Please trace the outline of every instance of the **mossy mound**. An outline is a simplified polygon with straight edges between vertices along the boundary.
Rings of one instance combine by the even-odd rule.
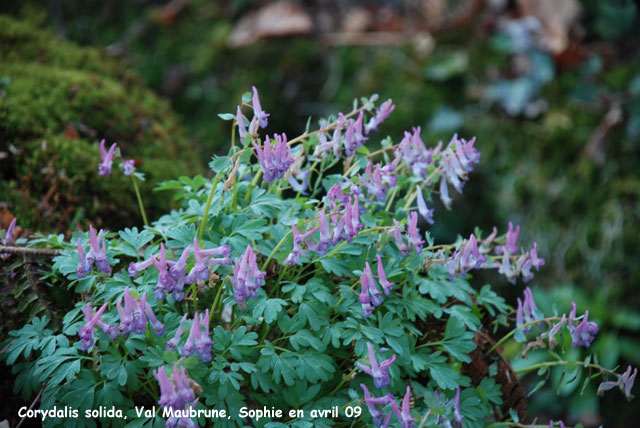
[[[156,182],[198,172],[200,165],[181,125],[167,103],[148,90],[135,75],[125,70],[120,64],[97,51],[55,39],[52,34],[34,28],[23,22],[0,16],[0,149],[5,155],[0,161],[0,199],[10,202],[23,227],[65,231],[74,221],[86,219],[114,228],[140,222],[140,216],[131,181],[115,165],[110,177],[97,176],[97,166],[100,161],[98,142],[101,138],[118,143],[124,157],[136,159],[137,170],[144,173],[148,180],[142,185],[143,201],[150,212],[167,210],[169,203],[165,196],[150,192]]]

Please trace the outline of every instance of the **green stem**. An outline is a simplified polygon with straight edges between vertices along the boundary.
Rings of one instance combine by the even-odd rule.
[[[246,204],[250,203],[252,193],[254,188],[256,187],[257,183],[260,178],[262,174],[262,169],[259,169],[253,181],[250,183],[245,199]]]
[[[134,188],[138,202],[140,211],[143,219],[144,225],[148,227],[149,225],[145,210],[143,204],[141,196],[137,182],[134,174],[131,174],[131,177]]]
[[[356,370],[354,367],[347,375],[343,376],[343,377],[340,383],[329,393],[326,396],[330,397],[334,395],[348,380],[355,372]]]
[[[268,266],[268,265],[276,253],[284,243],[286,239],[292,232],[288,231],[279,242],[268,257],[261,269],[263,271],[265,271]]]
[[[612,374],[617,375],[614,371],[607,369],[596,364],[591,363],[587,363],[583,361],[569,361],[561,360],[557,361],[552,361],[544,362],[532,365],[521,369],[514,372],[518,375],[545,367],[549,367],[561,365],[567,365],[571,363],[587,368],[591,368],[595,369]]]
[[[217,173],[213,181],[212,186],[209,193],[205,207],[203,217],[199,226],[198,235],[198,239],[202,240],[207,221],[209,212],[214,194],[222,175],[222,170]]]
[[[219,286],[218,292],[217,293],[214,299],[214,301],[211,308],[210,315],[210,320],[212,319],[216,309],[221,296],[224,284],[226,281],[228,277],[225,277],[225,278]]]
[[[555,317],[543,318],[545,319],[536,320],[526,323],[521,326],[514,329],[508,333],[492,346],[484,355],[485,358],[515,334],[516,331],[521,328],[534,325],[542,322],[554,320],[558,320],[561,318]]]
[[[192,295],[193,304],[194,308],[194,312],[197,312],[197,283],[195,282],[191,285],[190,290],[190,291]]]

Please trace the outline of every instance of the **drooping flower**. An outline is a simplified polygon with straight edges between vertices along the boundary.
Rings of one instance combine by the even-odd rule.
[[[98,164],[98,174],[102,176],[106,175],[110,175],[114,156],[115,152],[115,148],[117,147],[117,143],[113,143],[107,153],[105,145],[106,139],[102,139],[100,143],[100,151],[102,162]]]
[[[402,401],[402,409],[399,408],[395,401],[395,400],[391,403],[394,414],[395,414],[400,422],[402,428],[414,428],[416,419],[412,418],[410,412],[410,395],[411,393],[410,386],[407,386],[405,394]]]
[[[303,255],[308,252],[308,248],[302,249],[302,243],[304,242],[319,229],[313,228],[306,232],[301,235],[294,223],[292,225],[293,243],[293,247],[288,257],[284,260],[283,265],[295,265],[299,263],[302,256]]]
[[[316,157],[321,157],[326,154],[332,152],[336,157],[341,155],[341,146],[340,144],[342,136],[342,131],[346,120],[343,114],[339,112],[338,118],[335,123],[332,135],[330,140],[328,139],[324,132],[318,133],[318,143],[315,148],[313,155]],[[321,128],[326,128],[327,126],[326,122],[321,123]]]
[[[107,306],[106,302],[102,307],[101,306],[95,314],[90,313],[92,312],[91,304],[88,302],[85,308],[84,306],[82,310],[85,317],[85,323],[78,331],[78,335],[82,342],[81,349],[82,351],[86,351],[92,347],[94,343],[94,329],[101,316],[105,311]]]
[[[189,272],[185,279],[185,283],[190,284],[195,283],[198,281],[205,281],[210,277],[210,272],[207,266],[208,256],[201,251],[198,242],[197,237],[194,237],[193,246],[194,251],[193,251],[196,262]]]
[[[276,143],[272,148],[270,138],[267,136],[263,147],[253,142],[258,160],[263,172],[265,182],[269,183],[276,179],[282,178],[294,161],[291,151],[287,144],[287,139],[284,133],[280,136],[274,133]]]
[[[140,272],[145,270],[154,263],[156,259],[156,255],[152,255],[149,259],[137,263],[131,262],[127,270],[129,276],[134,277]]]
[[[421,216],[430,224],[434,224],[433,215],[434,210],[428,208],[425,201],[423,197],[421,188],[418,186],[416,190],[417,194],[417,202],[418,210]]]
[[[374,386],[377,388],[383,388],[389,386],[391,380],[388,371],[389,366],[397,359],[395,353],[391,358],[379,363],[376,361],[374,350],[370,342],[367,342],[368,353],[370,366],[368,367],[359,362],[357,363],[361,370],[367,374],[373,377]]]
[[[349,202],[346,207],[344,217],[344,228],[345,234],[344,238],[347,242],[351,242],[354,237],[359,233],[363,225],[359,220],[359,204],[357,196],[356,198],[353,198],[353,202],[351,205],[351,198],[349,198]]]
[[[389,425],[391,414],[385,416],[382,411],[376,406],[383,406],[390,404],[394,401],[393,395],[389,393],[381,397],[372,397],[368,389],[364,384],[360,384],[360,385],[364,392],[365,399],[365,403],[373,420],[373,424],[377,427],[381,427],[385,428]]]
[[[379,306],[382,302],[382,293],[376,286],[370,266],[367,260],[361,277],[362,291],[359,300],[363,305],[363,315],[366,319],[370,313],[368,304],[370,304],[374,307]]]
[[[210,322],[210,316],[209,309],[206,309],[204,316],[200,315],[200,337],[196,341],[196,353],[200,358],[203,362],[207,362],[211,361],[212,357],[211,355],[212,351],[213,340],[211,340],[209,332],[210,330],[209,324]]]
[[[193,320],[189,335],[187,340],[180,351],[181,356],[186,357],[193,355],[196,349],[196,342],[200,337],[200,327],[199,316],[197,312],[196,312]]]
[[[268,124],[268,120],[269,114],[265,113],[261,106],[259,98],[258,92],[255,86],[252,87],[253,92],[252,107],[253,107],[254,115],[257,119],[261,128],[265,128]]]
[[[413,245],[414,251],[419,255],[422,251],[422,245],[425,241],[421,239],[417,226],[417,219],[418,221],[417,213],[414,211],[409,213],[408,221],[407,232],[409,238],[409,242]]]
[[[152,309],[146,300],[146,292],[140,302],[140,305],[143,306],[144,312],[148,319],[153,329],[156,336],[161,336],[164,332],[164,326],[156,317]]]
[[[449,194],[448,190],[448,186],[446,180],[442,176],[440,179],[440,183],[439,188],[440,198],[444,205],[447,210],[450,210],[452,205],[452,200]]]
[[[563,314],[561,320],[550,329],[548,333],[549,349],[553,349],[557,344],[557,341],[555,337],[566,322],[566,316],[567,315]]]
[[[378,254],[376,255],[377,261],[377,267],[378,279],[381,284],[383,291],[386,296],[389,296],[392,286],[395,285],[395,282],[388,282],[381,259],[380,255]]]
[[[368,138],[364,136],[362,132],[363,128],[363,116],[364,112],[361,110],[356,120],[350,119],[346,129],[345,134],[344,141],[345,153],[347,157],[351,157],[355,152],[358,148],[362,147],[362,145]]]
[[[371,117],[368,123],[365,125],[364,130],[365,135],[369,134],[373,130],[378,130],[378,126],[385,120],[388,118],[395,108],[395,106],[390,98],[388,100],[381,104],[376,113],[375,116]]]
[[[266,272],[259,270],[256,261],[256,256],[251,246],[249,244],[245,252],[240,260],[236,259],[235,264],[232,282],[234,293],[234,298],[237,303],[242,303],[248,298],[258,296],[257,289],[263,285]]]
[[[133,159],[128,159],[123,161],[123,172],[125,176],[130,176],[135,170],[135,160]]]
[[[320,255],[324,255],[327,250],[331,247],[332,243],[332,239],[330,227],[323,207],[318,213],[317,217],[320,234],[320,239],[314,249]]]
[[[191,385],[193,381],[189,379],[186,370],[181,366],[178,370],[178,366],[174,364],[172,379],[170,381],[165,372],[164,365],[157,370],[153,370],[153,374],[160,386],[161,395],[158,403],[165,410],[169,409],[174,410],[182,410],[195,406],[198,400],[195,396],[195,393]],[[184,417],[170,417],[165,422],[165,427],[195,427],[197,426],[190,418]]]
[[[158,282],[157,282],[154,294],[157,300],[163,300],[167,293],[171,293],[176,285],[176,281],[172,277],[169,271],[168,263],[166,257],[166,250],[163,243],[161,243],[160,254],[152,260],[158,272]]]

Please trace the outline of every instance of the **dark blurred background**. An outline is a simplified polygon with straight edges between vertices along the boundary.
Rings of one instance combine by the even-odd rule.
[[[0,11],[0,228],[16,214],[24,230],[69,232],[90,222],[112,228],[141,223],[133,197],[118,180],[99,180],[96,174],[97,143],[101,137],[116,141],[148,179],[143,191],[153,216],[174,206],[168,195],[150,191],[157,182],[183,175],[205,174],[211,154],[224,152],[230,141],[230,123],[220,120],[216,114],[234,112],[242,94],[255,85],[260,91],[262,105],[271,115],[267,132],[302,133],[307,120],[349,109],[353,99],[375,93],[394,100],[397,109],[370,141],[375,145],[388,134],[397,142],[411,126],[422,126],[424,142],[447,141],[455,131],[466,138],[476,136],[482,162],[450,212],[438,207],[433,233],[440,242],[471,233],[474,227],[505,229],[509,220],[522,226],[521,243],[536,241],[547,264],[531,285],[543,311],[568,311],[572,299],[602,326],[593,348],[605,366],[640,364],[640,159],[640,2],[629,0],[508,0],[250,1],[158,0],[66,1],[3,0]],[[627,403],[617,390],[599,400],[593,384],[580,396],[580,384],[558,387],[552,382],[532,397],[528,412],[542,422],[552,418],[592,426],[633,427],[640,416],[638,403]],[[513,304],[523,289],[505,284],[501,278],[480,275],[473,283],[492,282]],[[534,375],[528,375],[529,391],[538,383]]]

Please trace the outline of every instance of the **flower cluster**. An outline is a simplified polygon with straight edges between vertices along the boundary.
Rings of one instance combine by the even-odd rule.
[[[364,401],[376,427],[388,428],[392,415],[391,413],[384,415],[382,411],[378,406],[383,407],[390,404],[393,412],[398,419],[402,428],[413,428],[417,419],[410,417],[411,406],[410,402],[411,390],[408,385],[400,407],[398,406],[393,395],[388,393],[380,397],[372,397],[368,389],[364,384],[359,384],[364,392]]]
[[[184,410],[186,406],[191,407],[196,405],[197,401],[192,383],[194,383],[188,377],[185,368],[174,364],[173,371],[173,375],[170,380],[166,375],[164,365],[157,370],[153,371],[154,376],[159,383],[161,395],[158,404],[165,409],[170,409],[174,411]],[[165,427],[195,427],[197,426],[191,419],[183,417],[179,418],[175,417],[170,417],[165,422]]]
[[[618,376],[616,381],[605,381],[600,384],[597,391],[598,395],[602,396],[605,391],[618,387],[625,395],[625,397],[630,401],[633,397],[631,390],[633,386],[638,369],[636,368],[632,371],[632,367],[629,365],[626,370],[623,374]]]
[[[106,149],[106,140],[102,139],[100,143],[100,153],[102,162],[98,164],[98,174],[102,176],[111,174],[112,166],[115,155],[115,151],[117,147],[117,143],[112,144],[108,151]],[[124,175],[127,176],[131,175],[135,170],[135,163],[134,159],[122,159],[121,157],[122,161],[122,167]]]
[[[211,340],[209,332],[210,317],[208,308],[204,315],[195,313],[189,335],[183,347],[181,348],[180,353],[183,357],[188,357],[196,353],[203,362],[207,362],[211,361],[213,340]],[[166,349],[175,350],[180,339],[185,330],[180,324],[173,338],[167,342]],[[186,321],[186,313],[181,322]]]
[[[375,352],[370,342],[367,342],[369,360],[370,368],[359,362],[357,364],[363,372],[373,377],[374,386],[377,388],[384,388],[389,386],[391,381],[388,371],[389,366],[397,359],[395,353],[391,358],[379,363],[378,363],[375,356]]]
[[[82,278],[91,272],[94,262],[99,270],[107,275],[111,275],[111,268],[108,262],[106,251],[107,251],[107,244],[105,239],[103,242],[103,230],[100,230],[97,235],[91,224],[90,227],[90,248],[86,255],[80,238],[77,239],[77,249],[79,260],[76,272],[78,278]]]
[[[370,267],[369,262],[365,262],[365,266],[361,278],[362,289],[359,297],[359,301],[362,305],[362,309],[363,317],[367,318],[373,311],[375,307],[379,306],[382,302],[382,293],[389,297],[392,286],[396,283],[388,281],[382,263],[380,255],[376,255],[378,264],[377,267],[378,279],[382,287],[382,292],[378,289]]]
[[[434,151],[433,149],[427,149],[420,136],[421,128],[415,127],[412,134],[406,131],[403,138],[399,144],[395,152],[395,162],[397,163],[401,160],[406,164],[410,172],[415,176],[421,178],[426,179],[428,167],[432,164]]]
[[[182,301],[184,297],[183,285],[208,280],[213,266],[222,264],[231,265],[231,249],[226,245],[208,249],[201,249],[196,236],[192,245],[187,246],[177,260],[167,260],[164,243],[161,243],[159,254],[152,255],[146,260],[129,264],[128,273],[132,278],[153,264],[158,272],[158,280],[154,294],[157,300],[162,300],[170,292],[175,301]],[[195,262],[187,275],[187,259],[192,252],[194,256]],[[213,257],[218,255],[220,258]]]
[[[294,162],[294,159],[290,149],[287,144],[287,138],[284,133],[281,135],[273,134],[276,142],[272,147],[269,137],[267,136],[262,149],[259,144],[253,143],[259,163],[262,169],[265,182],[269,183],[276,179],[282,178]]]
[[[251,246],[248,245],[241,259],[235,259],[234,272],[232,282],[235,301],[240,304],[244,302],[247,298],[255,297],[259,296],[257,290],[263,285],[266,272],[259,270],[256,261],[256,256]]]
[[[380,163],[376,164],[372,171],[372,163],[370,160],[365,169],[365,176],[359,175],[358,176],[362,185],[367,191],[370,197],[372,197],[378,201],[384,201],[386,197],[386,190],[391,187],[395,186],[397,182],[397,177],[393,174],[395,170],[394,165],[390,163],[382,167]]]
[[[468,178],[468,173],[473,171],[473,163],[478,163],[480,158],[480,153],[474,148],[475,137],[468,141],[464,139],[458,139],[457,134],[454,134],[446,149],[442,153],[439,163],[439,166],[442,171],[440,185],[440,197],[448,210],[451,206],[452,201],[449,196],[447,183],[451,184],[459,193],[462,193],[462,187]]]
[[[404,241],[402,234],[403,227],[397,220],[393,219],[394,225],[392,229],[396,245],[401,255],[405,256],[409,254],[412,245],[416,254],[420,254],[422,251],[422,246],[424,242],[419,233],[417,226],[418,217],[416,212],[410,212],[408,216],[407,229],[407,236],[409,244],[407,245]]]
[[[87,306],[82,309],[85,319],[85,323],[78,331],[78,335],[81,340],[81,351],[87,351],[94,345],[94,329],[106,309],[107,305],[106,303],[93,314],[91,306],[88,302]]]
[[[548,337],[550,349],[557,344],[555,337],[560,330],[565,324],[570,333],[572,341],[572,348],[580,346],[588,348],[591,344],[598,332],[599,328],[597,324],[588,320],[589,312],[587,309],[582,317],[576,317],[576,305],[574,301],[571,304],[571,310],[568,316],[563,314],[559,322],[552,325],[548,332],[544,332],[540,337]],[[525,333],[529,332],[532,327],[530,323],[544,318],[543,314],[539,311],[534,301],[532,293],[528,286],[524,292],[524,301],[518,298],[518,306],[516,312],[516,325]],[[544,326],[542,322],[537,325]]]
[[[395,108],[395,106],[390,98],[378,107],[375,115],[370,118],[369,122],[365,125],[364,130],[365,135],[367,135],[373,130],[378,130],[378,126],[384,121],[388,118]]]
[[[478,269],[482,267],[487,260],[487,257],[479,251],[477,239],[473,233],[468,239],[463,241],[459,249],[459,250],[453,252],[444,265],[449,269],[451,279],[452,278],[465,273],[472,269]]]

